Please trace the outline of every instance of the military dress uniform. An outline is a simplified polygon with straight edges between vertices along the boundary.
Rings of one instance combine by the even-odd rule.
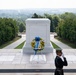
[[[68,65],[67,62],[66,58],[64,56],[62,60],[61,56],[56,56],[55,60],[55,64],[56,68],[55,71],[55,75],[64,75],[63,68],[63,66],[67,66]]]

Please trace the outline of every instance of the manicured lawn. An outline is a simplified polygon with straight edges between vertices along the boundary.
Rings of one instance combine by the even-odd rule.
[[[51,41],[52,44],[55,49],[60,48],[60,47],[56,45],[56,44]]]
[[[19,37],[14,38],[12,41],[7,42],[4,44],[0,46],[0,49],[5,48],[3,47],[7,46],[12,43],[18,40],[19,39],[21,38]]]
[[[61,38],[57,37],[55,37],[56,39],[64,43],[73,48],[76,48],[76,44],[70,42]]]
[[[25,41],[23,42],[14,49],[22,49],[23,45],[24,45]]]

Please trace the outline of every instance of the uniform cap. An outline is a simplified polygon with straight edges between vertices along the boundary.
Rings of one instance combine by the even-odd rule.
[[[60,48],[56,48],[56,54],[58,52],[62,52],[62,49]]]
[[[62,51],[62,49],[60,48],[56,48],[56,51]]]

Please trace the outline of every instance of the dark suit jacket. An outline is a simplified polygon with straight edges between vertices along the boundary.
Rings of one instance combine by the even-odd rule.
[[[53,75],[64,75],[63,68],[63,66],[67,66],[67,64],[68,66],[67,61],[65,57],[64,58],[63,57],[64,61],[58,56],[56,56],[55,61],[55,67],[56,65],[55,74]]]
[[[67,61],[65,57],[63,57],[64,61],[58,56],[56,56],[55,60],[55,64],[56,68],[63,68],[63,66],[67,66],[68,65]]]

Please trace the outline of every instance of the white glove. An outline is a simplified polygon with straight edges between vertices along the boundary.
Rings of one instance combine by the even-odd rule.
[[[64,57],[64,54],[62,52],[62,57]]]

